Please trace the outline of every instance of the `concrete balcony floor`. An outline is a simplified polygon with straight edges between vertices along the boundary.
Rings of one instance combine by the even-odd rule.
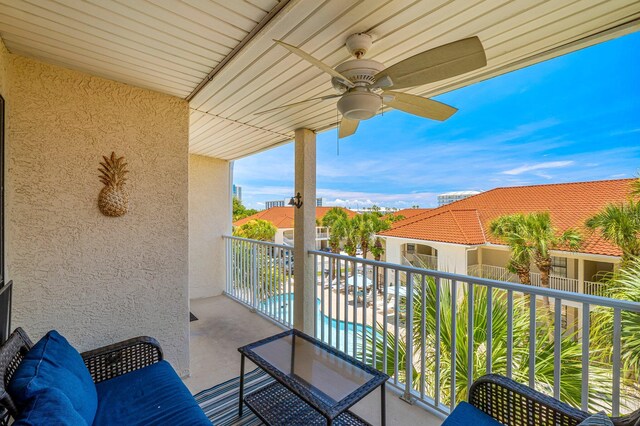
[[[240,369],[240,356],[236,348],[282,331],[280,327],[226,296],[218,296],[210,298],[191,300],[191,312],[198,317],[198,321],[191,322],[190,341],[190,376],[184,380],[193,394],[239,375]],[[419,407],[403,402],[393,391],[387,390],[387,425],[415,425],[436,426],[442,423],[439,418]],[[353,411],[374,425],[380,425],[380,391],[375,391],[353,407]],[[250,371],[256,366],[247,361],[246,371]]]

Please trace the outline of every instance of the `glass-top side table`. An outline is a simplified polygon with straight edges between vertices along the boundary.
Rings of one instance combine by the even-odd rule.
[[[239,413],[241,417],[243,402],[247,404],[262,421],[268,424],[346,424],[350,425],[367,424],[365,421],[347,410],[378,387],[381,387],[381,424],[385,426],[385,384],[389,376],[297,330],[292,329],[242,347],[238,349],[241,354],[241,367]],[[243,398],[244,388],[244,372],[245,356],[275,379],[276,382]]]

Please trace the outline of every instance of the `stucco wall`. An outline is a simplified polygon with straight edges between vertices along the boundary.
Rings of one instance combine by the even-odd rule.
[[[10,103],[8,97],[8,65],[10,56],[1,38],[0,39],[0,94],[5,100],[5,125],[8,124],[7,116]],[[7,143],[9,135],[5,128],[5,145]],[[6,281],[8,281],[6,271],[1,271]],[[4,247],[6,247],[6,233],[5,236]],[[5,256],[5,253],[0,253],[1,256]],[[2,226],[7,227],[3,222]],[[6,180],[6,173],[5,175],[5,182]],[[5,223],[6,221],[6,214],[5,216]]]
[[[6,99],[7,93],[7,70],[8,66],[9,54],[2,40],[0,38],[0,94]]]
[[[197,155],[189,155],[189,293],[189,297],[193,299],[219,295],[224,291],[226,270],[223,235],[231,235],[230,190],[230,162]]]
[[[510,250],[505,250],[488,248],[484,247],[485,248],[481,248],[482,252],[482,263],[486,265],[490,265],[502,267],[506,267],[509,262],[510,258]]]
[[[386,261],[390,263],[402,264],[402,253],[403,249],[406,244],[419,244],[428,245],[437,250],[438,264],[438,270],[448,272],[462,274],[467,274],[467,246],[454,244],[394,237],[385,237],[386,243]]]
[[[188,104],[181,99],[95,77],[11,54],[9,64],[10,97],[7,155],[8,273],[14,284],[13,326],[23,326],[35,340],[52,328],[58,329],[81,351],[142,334],[156,337],[163,346],[167,358],[181,375],[187,374],[189,357],[188,282]],[[121,218],[104,217],[97,208],[97,196],[102,187],[97,170],[102,155],[109,155],[112,151],[127,158],[129,171],[130,212]]]

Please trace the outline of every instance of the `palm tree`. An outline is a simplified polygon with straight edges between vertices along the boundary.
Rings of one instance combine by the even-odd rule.
[[[374,213],[364,213],[356,216],[352,219],[356,238],[362,250],[362,256],[366,259],[368,253],[371,240],[375,233],[373,226],[373,221],[376,216]]]
[[[347,255],[352,257],[356,257],[358,236],[357,235],[357,231],[354,220],[349,218],[346,215],[338,219],[333,223],[332,234],[335,234],[335,238],[337,238]],[[354,260],[351,264],[351,275],[355,275],[355,268],[356,264]]]
[[[531,285],[530,268],[532,256],[532,251],[526,239],[524,230],[522,225],[525,221],[524,215],[518,214],[516,215],[502,216],[494,220],[490,224],[490,232],[495,236],[501,239],[510,247],[511,255],[507,268],[511,272],[517,274],[521,283],[527,285]]]
[[[347,217],[337,219],[333,226],[334,231],[340,240],[345,251],[350,256],[355,257],[356,255],[358,239],[356,224],[354,220]]]
[[[618,246],[622,252],[622,259],[623,263],[629,262],[632,257],[640,256],[640,200],[636,201],[630,198],[626,203],[616,204],[610,204],[586,221],[586,226],[593,230],[599,230],[602,237],[606,240]]]
[[[276,233],[277,229],[271,222],[260,219],[254,219],[234,229],[233,235],[249,239],[264,241],[273,241]]]
[[[470,300],[468,288],[464,286],[453,299],[450,285],[442,280],[439,289],[432,277],[427,277],[423,307],[421,283],[415,279],[412,300],[413,316],[407,320],[407,326],[412,328],[413,364],[411,371],[407,372],[405,367],[407,355],[403,329],[401,330],[396,353],[394,333],[388,332],[386,336],[386,372],[385,367],[382,325],[377,324],[377,338],[375,343],[369,331],[366,337],[366,361],[393,377],[395,370],[394,361],[397,356],[399,380],[403,382],[410,376],[412,388],[419,391],[424,384],[426,394],[433,395],[435,390],[436,335],[435,331],[436,309],[435,303],[436,291],[440,293],[440,380],[441,401],[446,404],[451,401],[451,373],[454,367],[451,358],[454,333],[456,350],[455,371],[456,382],[454,400],[458,402],[466,399],[469,382],[486,373],[487,353],[488,299],[486,286],[474,286],[473,303],[473,331],[468,331],[468,320]],[[574,336],[564,336],[560,342],[562,366],[560,394],[562,400],[579,408],[581,401],[581,383],[582,367],[581,344]],[[529,311],[525,298],[515,298],[513,306],[513,340],[512,373],[515,380],[527,384],[529,373]],[[507,364],[507,307],[506,298],[503,291],[493,289],[491,357],[493,373],[506,374]],[[540,323],[536,330],[536,355],[534,375],[537,389],[548,392],[553,389],[554,373],[554,342],[546,339],[547,331]],[[590,365],[590,408],[598,410],[606,407],[610,399],[610,374],[604,366],[593,361]],[[468,370],[469,337],[473,342],[472,372]],[[456,302],[456,330],[451,329],[452,301]],[[420,363],[423,348],[425,352],[425,365],[422,369]],[[376,350],[376,361],[374,365],[372,353]]]
[[[626,382],[637,387],[640,382],[640,314],[624,310],[621,313],[621,355],[623,378]],[[610,274],[607,279],[606,296],[613,298],[636,302],[640,302],[640,257],[633,257],[614,274]],[[594,345],[600,348],[603,356],[603,361],[611,363],[612,357],[612,343],[614,319],[614,314],[612,310],[607,308],[597,308],[592,314],[592,327],[590,335]]]
[[[578,230],[568,229],[558,235],[558,231],[552,226],[549,212],[531,212],[533,213],[507,215],[499,217],[491,223],[490,230],[493,234],[507,242],[511,249],[511,258],[509,264],[509,269],[517,272],[523,284],[530,284],[529,264],[532,259],[540,272],[540,283],[542,287],[549,288],[550,276],[552,265],[551,250],[564,247],[575,250],[581,245],[582,237]],[[552,318],[549,297],[545,296],[543,300],[549,342],[553,339],[551,326]],[[524,283],[523,278],[529,281]]]
[[[384,255],[384,247],[381,239],[377,234],[386,230],[390,229],[393,222],[392,216],[381,217],[377,216],[372,218],[373,227],[375,236],[374,243],[372,247],[371,251],[376,261],[380,261],[383,253]]]
[[[632,187],[631,195],[634,196],[640,196],[640,174],[639,174],[637,179],[631,183]]]
[[[510,264],[510,269],[515,270],[520,277],[520,271],[524,272],[528,265],[528,261],[533,260],[540,272],[540,280],[543,287],[549,288],[550,274],[552,267],[551,250],[562,248],[568,248],[573,251],[577,250],[582,242],[582,237],[579,231],[575,229],[568,229],[558,235],[557,229],[553,227],[549,212],[534,212],[526,214],[518,214],[502,216],[493,221],[490,226],[491,232],[510,246],[512,253]]]
[[[334,207],[327,212],[324,216],[321,221],[322,226],[328,227],[329,233],[329,245],[333,253],[339,254],[340,251],[341,237],[338,233],[334,232],[335,230],[335,223],[340,220],[344,220],[348,219],[348,215],[344,210],[340,208]]]

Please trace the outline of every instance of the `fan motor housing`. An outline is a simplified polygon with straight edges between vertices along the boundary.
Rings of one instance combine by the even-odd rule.
[[[382,106],[382,98],[380,95],[363,88],[354,88],[346,93],[345,92],[337,103],[337,107],[340,113],[346,118],[354,120],[365,120],[373,117]]]
[[[375,82],[375,75],[385,69],[384,64],[373,60],[365,59],[357,59],[347,61],[335,67],[335,70],[342,74],[357,86],[367,86]],[[348,87],[343,84],[339,79],[334,77],[332,80],[332,85],[338,92],[343,93],[347,91]]]

